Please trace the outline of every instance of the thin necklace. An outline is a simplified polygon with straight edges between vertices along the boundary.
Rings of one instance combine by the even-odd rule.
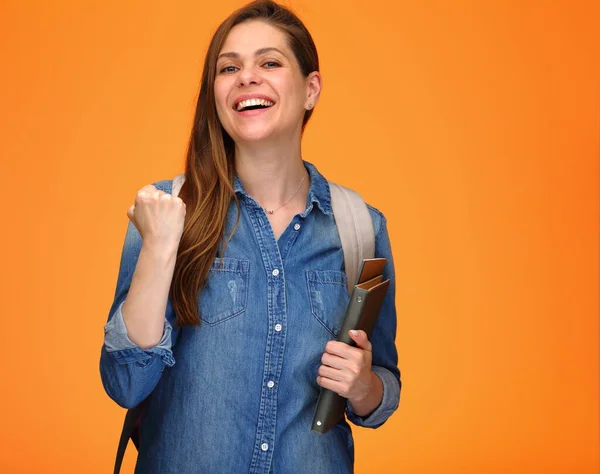
[[[269,214],[274,214],[275,212],[283,207],[289,203],[296,195],[298,193],[308,174],[306,172],[298,187],[289,199],[278,207],[274,209],[270,210],[268,209],[263,207],[264,211],[268,213]]]

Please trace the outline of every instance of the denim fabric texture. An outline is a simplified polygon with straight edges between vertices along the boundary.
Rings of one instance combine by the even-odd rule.
[[[168,301],[163,338],[157,346],[144,351],[129,340],[121,311],[143,241],[134,226],[129,222],[122,254],[115,297],[109,314],[100,361],[100,374],[107,394],[122,407],[134,407],[147,398],[147,407],[140,429],[140,446],[136,474],[261,473],[289,474],[304,473],[344,474],[353,472],[354,448],[350,424],[372,428],[380,427],[398,407],[401,383],[395,342],[396,322],[394,269],[385,216],[369,205],[376,236],[375,256],[389,259],[383,275],[392,281],[370,340],[373,346],[373,372],[383,381],[384,399],[377,409],[365,418],[355,415],[349,402],[346,417],[324,436],[311,432],[311,424],[320,388],[315,381],[326,343],[336,338],[349,300],[341,244],[331,207],[328,182],[311,163],[305,162],[311,181],[305,211],[295,216],[277,241],[263,208],[245,192],[238,178],[233,185],[241,205],[240,223],[222,258],[216,259],[200,297],[199,310],[202,326],[176,328],[173,307]],[[233,200],[228,213],[225,235],[229,235],[238,215]],[[170,194],[171,180],[154,183],[157,188]]]

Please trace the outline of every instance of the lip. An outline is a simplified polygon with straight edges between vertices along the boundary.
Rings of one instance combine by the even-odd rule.
[[[258,109],[242,111],[240,112],[236,111],[236,114],[243,117],[251,117],[259,115],[265,113],[267,113],[273,107],[269,107],[269,108]]]
[[[266,100],[273,103],[275,106],[276,102],[276,101],[270,97],[262,94],[244,94],[246,95],[239,96],[234,102],[232,106],[233,110],[239,113],[242,113],[237,111],[237,106],[241,101],[251,99],[261,99]],[[269,110],[267,109],[261,109],[264,110]]]

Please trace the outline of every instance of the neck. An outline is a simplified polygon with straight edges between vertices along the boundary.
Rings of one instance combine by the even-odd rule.
[[[297,148],[291,149],[287,147],[253,148],[236,146],[235,157],[236,171],[246,190],[261,206],[267,209],[275,209],[291,198],[289,205],[306,202],[306,197],[309,186],[307,171],[303,164],[299,143]]]

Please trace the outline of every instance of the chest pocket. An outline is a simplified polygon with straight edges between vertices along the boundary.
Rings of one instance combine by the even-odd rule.
[[[214,260],[208,276],[206,284],[201,293],[199,307],[201,320],[208,325],[215,325],[240,315],[245,311],[247,303],[249,267],[249,261],[231,258],[223,258]]]
[[[345,273],[340,271],[322,270],[306,270],[306,276],[312,315],[332,336],[337,337],[339,333],[350,297],[347,290],[347,279]]]

